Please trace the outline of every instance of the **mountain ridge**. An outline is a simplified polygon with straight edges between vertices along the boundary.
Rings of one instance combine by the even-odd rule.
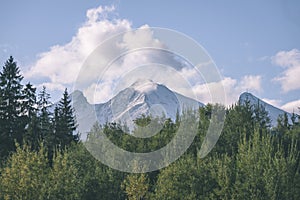
[[[131,128],[133,125],[133,120],[141,116],[141,115],[162,116],[175,120],[177,112],[181,113],[183,109],[191,108],[192,110],[206,105],[200,102],[175,92],[174,92],[162,84],[156,83],[151,80],[138,80],[128,87],[122,90],[108,101],[103,103],[94,104],[90,104],[87,100],[82,91],[76,90],[71,94],[77,120],[79,125],[78,128],[79,132],[83,134],[83,137],[86,137],[86,133],[89,132],[93,125],[97,122],[102,125],[108,122],[117,122],[125,124]],[[268,113],[271,120],[271,126],[277,126],[277,118],[285,113],[287,113],[290,124],[292,115],[291,114],[266,102],[252,94],[248,92],[244,92],[239,97],[238,102],[243,103],[241,102],[249,101],[251,106],[262,105]]]
[[[154,117],[159,116],[165,116],[174,120],[176,119],[177,112],[181,113],[185,109],[196,109],[205,105],[204,104],[195,100],[172,91],[163,84],[156,83],[151,80],[138,80],[128,87],[122,90],[108,101],[104,103],[96,104],[90,104],[84,96],[82,92],[77,90],[72,93],[73,105],[76,111],[76,117],[79,125],[78,129],[83,134],[87,133],[97,120],[100,124],[104,124],[108,122],[120,122],[126,124],[131,129],[134,125],[133,120],[143,115],[150,115]]]

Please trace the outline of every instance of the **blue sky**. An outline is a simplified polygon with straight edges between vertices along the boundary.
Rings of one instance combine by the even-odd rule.
[[[245,88],[254,94],[278,106],[290,111],[300,105],[300,81],[297,81],[300,74],[300,1],[293,0],[251,1],[164,1],[154,0],[148,1],[132,0],[128,1],[62,0],[28,0],[24,1],[10,0],[1,0],[0,17],[0,60],[3,64],[9,55],[13,55],[17,60],[27,79],[32,81],[38,85],[46,84],[54,97],[65,86],[70,87],[70,82],[62,81],[57,77],[51,76],[51,73],[60,74],[62,66],[56,66],[51,70],[53,64],[61,65],[61,62],[52,62],[46,63],[47,58],[51,59],[59,51],[65,51],[67,45],[72,43],[72,39],[76,38],[83,42],[85,37],[93,38],[92,32],[88,33],[84,32],[88,21],[87,10],[95,10],[102,5],[101,17],[93,23],[98,24],[99,32],[104,29],[107,34],[101,35],[96,33],[97,29],[92,29],[99,38],[98,44],[111,34],[144,26],[169,28],[183,33],[194,39],[205,48],[216,64],[223,75],[229,103],[233,102]],[[83,59],[90,49],[78,56]],[[115,9],[105,10],[105,6],[113,6]],[[110,24],[100,25],[102,19]],[[49,73],[49,77],[41,72],[42,71]],[[78,30],[83,30],[81,36]],[[107,15],[107,19],[102,15]],[[72,58],[77,57],[72,54]],[[64,63],[69,61],[64,59]]]

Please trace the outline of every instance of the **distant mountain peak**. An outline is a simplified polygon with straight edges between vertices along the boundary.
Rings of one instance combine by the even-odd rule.
[[[79,90],[74,90],[71,94],[71,96],[75,97],[73,98],[83,96],[84,98],[83,92]]]
[[[148,92],[156,90],[159,85],[160,84],[156,83],[149,79],[138,79],[137,81],[133,83],[130,87],[137,91],[144,93],[148,93]]]
[[[108,122],[125,122],[128,126],[135,119],[143,114],[148,115],[157,116],[162,114],[174,120],[178,111],[181,113],[182,109],[192,108],[196,109],[204,105],[202,103],[172,91],[164,85],[160,84],[148,79],[139,79],[131,85],[120,92],[106,103],[96,104],[89,104],[86,98],[82,92],[78,90],[76,90],[71,94],[79,126],[79,131],[83,134],[87,133],[97,120],[101,125]],[[271,125],[276,126],[278,117],[286,113],[288,114],[289,119],[291,119],[291,114],[273,106],[265,102],[251,93],[247,92],[243,92],[239,98],[239,103],[242,104],[247,101],[253,106],[263,106],[268,113],[271,120]]]
[[[99,104],[89,104],[81,91],[74,91],[72,94],[73,104],[76,112],[76,116],[79,125],[78,129],[82,134],[87,133],[97,120],[100,124],[104,124],[108,122],[117,122],[126,123],[130,129],[133,120],[143,115],[150,115],[154,117],[159,116],[164,116],[175,121],[177,112],[181,112],[185,109],[197,109],[201,106],[205,106],[202,103],[172,91],[164,85],[160,84],[148,79],[139,79],[129,87],[125,88],[107,102]],[[84,135],[82,135],[83,139]]]
[[[246,91],[246,92],[241,93],[240,97],[246,96],[244,97],[251,96],[255,96],[251,93]]]
[[[277,124],[277,120],[280,115],[284,115],[286,112],[287,116],[288,114],[289,122],[291,122],[291,116],[293,116],[289,113],[268,103],[257,97],[251,93],[247,92],[245,92],[241,94],[239,98],[239,102],[240,104],[244,104],[246,101],[250,103],[250,105],[255,107],[259,105],[260,106],[264,108],[268,113],[271,120],[271,124],[272,126],[276,126]]]
[[[73,91],[70,95],[73,102],[74,104],[74,101],[81,103],[86,103],[88,102],[86,97],[84,96],[83,92],[79,90],[74,90],[76,91]]]
[[[247,100],[251,99],[255,99],[260,101],[262,100],[251,93],[247,91],[242,93],[241,93],[239,98],[239,102],[241,100],[242,101],[246,100],[249,99]]]

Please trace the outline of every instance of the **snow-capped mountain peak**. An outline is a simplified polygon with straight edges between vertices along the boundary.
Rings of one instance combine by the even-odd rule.
[[[138,79],[137,81],[133,83],[130,87],[137,91],[142,92],[140,93],[145,93],[156,90],[158,86],[158,84],[149,79]]]
[[[172,91],[164,85],[156,83],[150,80],[139,79],[139,80],[135,82],[129,87],[121,91],[107,102],[99,104],[89,104],[86,98],[81,91],[75,91],[72,93],[73,105],[75,109],[77,121],[79,125],[78,129],[82,136],[83,140],[86,136],[86,133],[90,130],[97,120],[101,125],[110,122],[117,122],[126,123],[129,128],[133,125],[133,120],[143,115],[160,116],[164,116],[173,120],[176,118],[177,112],[181,113],[185,109],[193,108],[194,110],[205,105],[202,103]],[[242,104],[247,101],[254,107],[258,105],[264,107],[268,113],[271,120],[271,125],[276,126],[278,117],[287,113],[290,121],[292,115],[267,103],[250,93],[244,91],[239,98],[239,102]]]
[[[89,131],[93,124],[97,121],[101,124],[104,124],[108,122],[117,122],[126,123],[129,128],[133,125],[133,120],[143,115],[150,115],[154,117],[159,116],[164,116],[173,120],[175,120],[177,112],[181,112],[185,109],[196,109],[200,106],[205,106],[202,103],[172,91],[164,85],[156,83],[151,80],[140,79],[135,82],[129,87],[124,89],[107,102],[99,104],[89,104],[86,100],[81,91],[76,91],[72,94],[74,107],[76,111],[76,115],[79,126],[78,128],[81,133],[85,133]]]

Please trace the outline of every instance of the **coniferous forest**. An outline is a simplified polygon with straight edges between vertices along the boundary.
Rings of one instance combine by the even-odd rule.
[[[239,103],[227,108],[221,105],[213,105],[209,104],[201,108],[194,113],[186,111],[185,115],[199,115],[197,134],[192,144],[185,153],[176,161],[167,167],[160,170],[142,174],[134,174],[121,172],[110,168],[94,158],[79,139],[80,135],[76,129],[77,125],[74,110],[71,103],[71,98],[66,88],[58,103],[52,104],[50,95],[44,86],[39,92],[31,83],[24,83],[22,74],[16,62],[11,56],[5,63],[0,72],[0,199],[163,199],[292,199],[300,199],[300,131],[299,116],[295,113],[290,121],[286,114],[278,118],[276,127],[272,127],[267,112],[260,106],[251,106],[249,102]],[[153,137],[145,139],[134,137],[130,134],[123,131],[122,125],[115,123],[109,123],[102,126],[97,124],[91,129],[86,142],[95,138],[101,133],[106,135],[113,143],[131,152],[148,152],[156,150],[167,144],[174,136],[180,124],[180,116],[174,121],[164,118],[153,118],[149,116],[143,116],[134,122],[139,125],[131,134],[140,134],[142,127],[150,122],[163,125],[161,131]],[[210,153],[204,158],[199,158],[199,150],[204,139],[212,116],[211,111],[216,108],[225,112],[226,116],[222,133],[216,145]]]

